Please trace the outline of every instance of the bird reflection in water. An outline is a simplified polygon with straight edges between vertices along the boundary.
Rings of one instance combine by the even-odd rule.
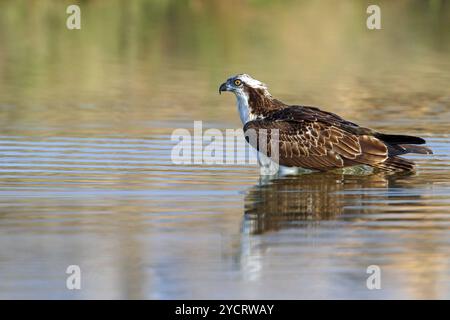
[[[334,219],[345,213],[346,205],[355,205],[370,197],[366,191],[370,189],[388,189],[395,184],[396,175],[389,175],[381,173],[364,175],[347,175],[330,172],[328,173],[315,173],[283,177],[253,186],[247,193],[245,200],[244,230],[251,234],[258,234],[283,228],[298,227],[317,221]]]

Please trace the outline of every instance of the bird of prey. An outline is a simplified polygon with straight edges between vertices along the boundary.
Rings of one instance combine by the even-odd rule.
[[[266,133],[273,129],[278,129],[278,164],[283,167],[302,168],[320,171],[325,171],[360,165],[365,165],[385,171],[413,171],[415,163],[399,156],[410,153],[425,154],[433,154],[430,148],[417,145],[425,144],[425,140],[419,137],[404,135],[384,134],[348,121],[333,113],[322,110],[316,107],[295,105],[289,105],[272,97],[266,85],[246,74],[240,74],[230,78],[224,83],[220,85],[219,92],[226,91],[233,92],[237,99],[237,105],[244,128],[244,134],[253,129],[258,136],[264,131],[270,141],[270,134]],[[248,142],[261,153],[258,143],[259,139],[250,140],[246,137]]]

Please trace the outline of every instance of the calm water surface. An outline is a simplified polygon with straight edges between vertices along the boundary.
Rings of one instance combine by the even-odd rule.
[[[152,299],[241,298],[450,298],[450,82],[449,7],[427,7],[419,2],[385,2],[383,30],[373,34],[365,28],[364,5],[308,2],[283,6],[254,2],[244,3],[241,11],[213,2],[137,1],[127,5],[122,2],[86,2],[84,26],[77,34],[64,29],[64,7],[45,0],[31,8],[19,2],[7,1],[0,4],[0,154],[0,298],[148,298]],[[232,95],[217,95],[218,84],[236,72],[247,72],[268,83],[273,94],[288,102],[322,106],[360,124],[393,133],[409,133],[424,136],[435,153],[431,156],[411,156],[419,164],[416,174],[408,175],[317,173],[269,180],[261,179],[254,165],[176,165],[171,162],[171,132],[178,127],[192,130],[194,120],[204,120],[204,128],[240,128]],[[66,290],[67,265],[80,265],[82,272],[82,291]],[[377,264],[382,269],[382,290],[366,289],[366,267]]]

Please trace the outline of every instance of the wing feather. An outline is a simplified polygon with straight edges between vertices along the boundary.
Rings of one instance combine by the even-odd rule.
[[[286,166],[294,166],[320,170],[327,170],[335,168],[340,168],[344,166],[344,162],[341,155],[347,155],[353,158],[357,155],[351,153],[352,148],[348,148],[345,144],[340,145],[340,141],[346,134],[337,128],[333,128],[333,132],[330,136],[330,139],[322,139],[321,131],[330,130],[324,126],[314,126],[309,122],[284,122],[278,121],[274,122],[266,120],[255,120],[247,123],[244,128],[245,134],[249,129],[254,129],[257,134],[257,138],[249,140],[250,144],[257,149],[260,150],[258,143],[260,130],[263,129],[269,130],[274,129],[279,129],[279,164]],[[270,134],[268,134],[267,145],[264,149],[270,151]],[[316,134],[311,134],[312,130],[315,130]]]
[[[264,149],[270,151],[270,130],[277,129],[279,142],[279,164],[290,167],[294,166],[318,170],[328,170],[358,164],[374,165],[387,160],[388,154],[386,145],[378,139],[367,134],[358,135],[358,132],[367,133],[366,129],[358,131],[357,125],[347,121],[331,113],[319,112],[310,106],[305,112],[304,107],[291,107],[280,111],[267,118],[248,122],[244,127],[245,134],[252,128],[256,134],[256,139],[250,139],[250,144],[258,150],[259,133],[261,129],[265,129],[268,136],[266,140],[268,144]]]

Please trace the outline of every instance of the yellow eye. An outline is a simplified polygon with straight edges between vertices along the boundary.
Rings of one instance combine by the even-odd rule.
[[[242,80],[236,79],[234,82],[234,83],[236,86],[240,86],[242,82],[240,81]]]

